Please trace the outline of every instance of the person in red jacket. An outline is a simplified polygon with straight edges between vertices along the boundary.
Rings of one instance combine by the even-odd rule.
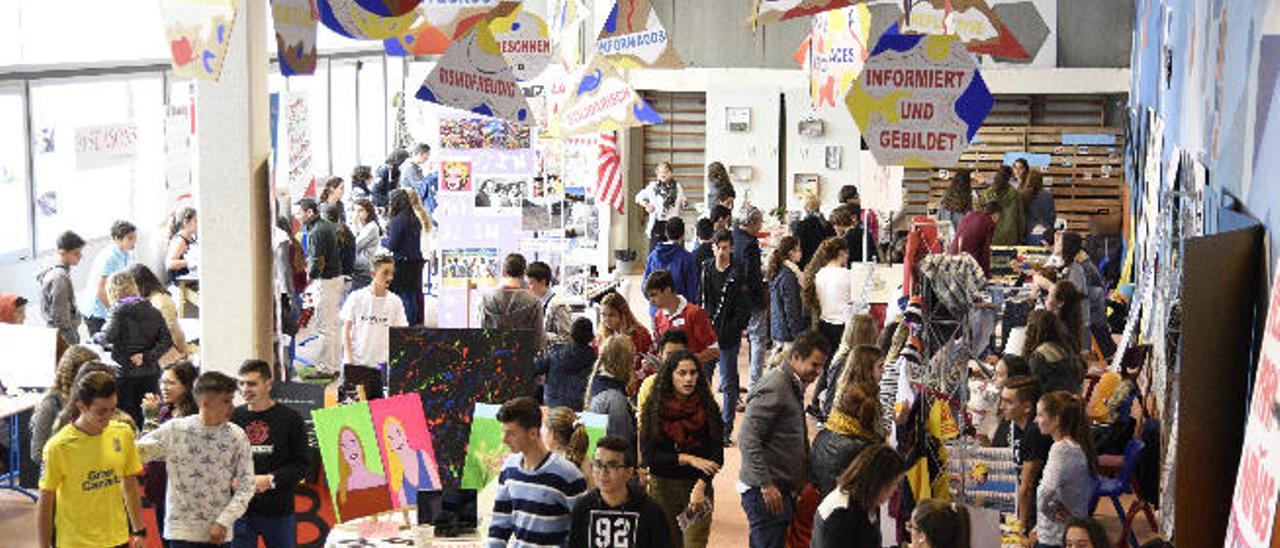
[[[645,292],[650,302],[657,310],[654,320],[654,333],[659,339],[667,330],[674,329],[684,330],[688,335],[689,341],[688,348],[696,357],[701,365],[719,358],[719,347],[714,329],[705,310],[698,305],[688,302],[686,298],[675,293],[674,282],[670,273],[665,270],[658,270],[651,274],[645,284]]]

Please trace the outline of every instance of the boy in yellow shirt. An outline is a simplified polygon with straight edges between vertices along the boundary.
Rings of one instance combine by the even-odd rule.
[[[146,532],[142,527],[137,476],[142,470],[141,460],[134,444],[134,431],[125,423],[113,420],[117,401],[115,379],[105,372],[95,372],[84,376],[75,386],[74,400],[79,416],[54,435],[45,445],[37,515],[37,526],[41,548],[51,547],[56,499],[56,542],[59,547],[112,547],[129,545],[135,548],[142,548]]]

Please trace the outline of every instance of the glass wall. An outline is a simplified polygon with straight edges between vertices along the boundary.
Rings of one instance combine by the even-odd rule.
[[[30,203],[28,196],[27,159],[24,106],[20,86],[0,86],[0,258],[19,256],[30,247],[31,234]]]

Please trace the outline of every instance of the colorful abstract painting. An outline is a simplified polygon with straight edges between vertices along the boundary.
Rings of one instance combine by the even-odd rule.
[[[320,22],[334,32],[348,38],[364,40],[383,40],[407,33],[417,19],[417,12],[411,12],[395,17],[388,17],[368,10],[355,0],[315,0]]]
[[[385,465],[388,489],[393,507],[398,508],[417,505],[418,490],[440,490],[442,485],[439,475],[431,432],[427,428],[420,397],[417,393],[409,393],[370,402],[371,417],[378,436],[378,442]]]
[[[412,327],[390,329],[390,386],[392,394],[420,394],[426,424],[432,433],[441,480],[446,487],[457,487],[461,483],[475,402],[503,402],[519,396],[532,396],[536,388],[532,363],[537,332],[530,330],[435,329]]]
[[[597,51],[618,67],[626,69],[637,68],[683,68],[684,64],[656,12],[648,0],[616,0],[597,39]]]
[[[809,76],[812,105],[820,109],[842,107],[842,99],[861,71],[871,51],[872,13],[864,4],[832,10],[813,16],[811,20],[811,34],[797,54]]]
[[[857,80],[845,97],[846,107],[861,130],[868,146],[881,166],[929,167],[954,165],[966,149],[994,105],[994,99],[982,78],[973,56],[958,37],[951,35],[914,35],[886,34],[880,39]]]
[[[638,126],[664,123],[661,115],[639,96],[619,74],[612,64],[602,55],[597,55],[584,70],[569,91],[569,96],[557,119],[553,121],[551,132],[559,136],[569,136],[592,132],[610,131]]]
[[[456,0],[422,0],[418,12],[418,18],[408,30],[384,41],[385,50],[388,55],[403,56],[439,55],[444,53],[452,42],[463,36],[479,22],[484,20],[489,16],[491,11],[503,12],[495,9],[506,4],[510,5],[516,3],[499,0],[473,0],[463,3]]]
[[[326,479],[333,501],[337,521],[342,522],[390,510],[392,506],[388,492],[384,466],[368,403],[358,402],[331,408],[313,410],[312,414]]]
[[[232,30],[237,13],[236,0],[164,0],[160,5],[174,73],[177,77],[216,81],[220,78],[222,67],[230,42]]]
[[[476,25],[461,39],[453,43],[423,82],[415,95],[418,99],[461,110],[522,123],[532,123],[531,113],[523,92],[517,83],[516,79],[488,25]]]
[[[271,9],[281,73],[286,76],[314,74],[317,62],[317,14],[313,8],[313,0],[271,0]]]

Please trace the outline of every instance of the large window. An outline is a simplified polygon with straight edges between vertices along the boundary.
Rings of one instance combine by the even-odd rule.
[[[24,111],[20,87],[0,87],[0,257],[23,256],[30,246],[30,203],[27,191],[27,174]]]
[[[126,78],[98,78],[40,83],[31,86],[32,132],[36,137],[34,156],[37,250],[51,249],[62,230],[74,230],[87,238],[106,236],[113,220],[131,217],[135,210],[135,199],[152,194],[163,195],[163,78],[159,75],[143,75]]]

